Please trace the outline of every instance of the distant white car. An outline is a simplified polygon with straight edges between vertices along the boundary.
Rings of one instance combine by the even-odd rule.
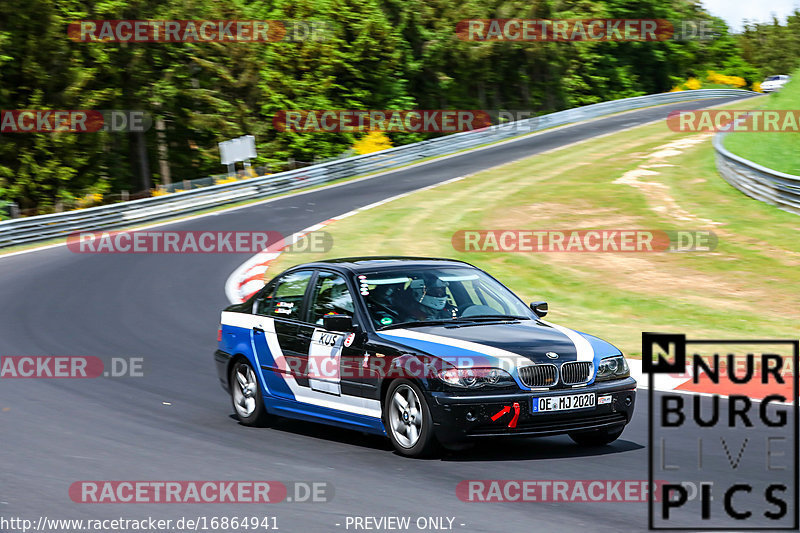
[[[791,78],[787,75],[775,75],[767,77],[761,85],[762,91],[766,93],[773,92],[781,89]]]

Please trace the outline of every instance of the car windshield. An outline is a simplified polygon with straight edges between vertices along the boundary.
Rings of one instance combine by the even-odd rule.
[[[781,76],[777,75],[775,76],[770,76],[765,80],[768,81],[778,81],[782,79]]]
[[[356,279],[371,319],[377,329],[433,324],[475,324],[506,320],[527,320],[532,318],[532,312],[509,290],[482,271],[468,267],[444,267],[440,268],[412,268],[361,274]]]

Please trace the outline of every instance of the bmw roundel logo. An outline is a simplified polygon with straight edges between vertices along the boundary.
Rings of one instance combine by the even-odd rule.
[[[553,359],[557,359],[559,356],[560,355],[554,352],[548,352],[545,354],[548,358]]]

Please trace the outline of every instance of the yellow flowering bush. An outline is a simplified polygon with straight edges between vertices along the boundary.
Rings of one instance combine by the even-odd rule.
[[[743,77],[735,76],[730,76],[722,74],[709,70],[705,79],[709,84],[720,85],[727,85],[739,88],[746,86],[747,84]],[[699,79],[695,77],[689,77],[687,81],[672,88],[669,92],[674,92],[686,90],[695,90],[703,88],[703,82]],[[759,89],[752,90],[760,90],[760,84],[758,84]],[[756,87],[755,82],[752,87]]]
[[[738,88],[742,87],[746,85],[746,81],[742,77],[736,76],[730,76],[718,73],[714,71],[709,70],[707,73],[707,78],[710,83],[725,85],[731,85]]]
[[[84,208],[99,204],[103,201],[103,193],[89,193],[78,199],[76,205],[78,209]]]
[[[696,90],[701,89],[702,85],[701,81],[696,78],[693,77],[688,79],[685,85],[688,90]]]
[[[386,134],[380,131],[372,131],[354,143],[352,147],[355,152],[360,155],[372,153],[393,147],[391,141]]]

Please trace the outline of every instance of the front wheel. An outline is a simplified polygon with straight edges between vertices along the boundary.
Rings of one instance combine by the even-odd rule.
[[[256,375],[252,367],[246,359],[239,359],[232,366],[230,376],[230,387],[232,403],[237,416],[243,425],[250,426],[263,426],[268,423],[269,417],[265,407],[264,401]]]
[[[400,454],[411,457],[421,457],[429,455],[435,451],[438,447],[433,431],[433,423],[429,408],[422,392],[416,384],[408,380],[401,379],[393,382],[388,389],[384,402],[384,426],[394,447]]]
[[[614,441],[620,437],[624,430],[624,426],[619,428],[594,430],[583,432],[575,432],[569,434],[570,438],[577,444],[585,446],[600,446],[608,444]]]

